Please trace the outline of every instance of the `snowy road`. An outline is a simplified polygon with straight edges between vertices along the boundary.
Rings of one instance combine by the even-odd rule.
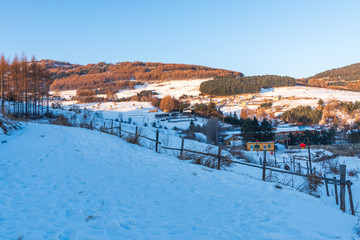
[[[0,145],[0,239],[50,239],[346,239],[357,238],[353,228],[358,219],[325,205],[315,198],[288,188],[276,189],[272,183],[265,183],[233,172],[212,170],[185,162],[135,145],[131,145],[116,137],[89,130],[56,126],[29,124],[25,129],[6,138],[7,142]]]

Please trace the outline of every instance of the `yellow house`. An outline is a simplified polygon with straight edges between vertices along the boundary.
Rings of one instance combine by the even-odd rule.
[[[250,151],[257,151],[255,150],[261,151],[265,150],[269,151],[273,151],[274,149],[274,142],[247,142],[247,150]]]

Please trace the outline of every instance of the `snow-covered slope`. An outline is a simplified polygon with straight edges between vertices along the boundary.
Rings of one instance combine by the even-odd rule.
[[[5,138],[8,142],[0,145],[0,239],[169,239],[346,239],[357,238],[353,229],[357,219],[325,205],[315,198],[288,188],[278,189],[271,183],[267,183],[233,172],[211,170],[201,166],[191,164],[169,156],[159,154],[136,145],[132,145],[119,138],[101,133],[83,129],[45,125],[30,124],[23,130]]]

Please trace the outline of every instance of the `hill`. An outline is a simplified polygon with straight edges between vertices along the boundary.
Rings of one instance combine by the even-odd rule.
[[[10,137],[6,136],[7,144],[0,144],[0,159],[4,160],[0,167],[1,173],[0,187],[2,191],[0,205],[1,216],[0,239],[243,239],[346,239],[357,238],[353,228],[357,221],[356,217],[351,216],[323,203],[318,199],[284,186],[282,189],[275,188],[273,183],[261,181],[240,173],[234,171],[214,171],[205,167],[193,164],[131,144],[114,136],[83,129],[29,123],[25,129]]]
[[[200,84],[200,91],[203,93],[216,96],[221,96],[234,95],[248,93],[253,93],[260,92],[261,88],[266,88],[286,86],[295,86],[296,82],[295,78],[272,75],[264,75],[262,76],[240,77],[241,78],[227,77],[216,77],[212,80],[207,81]]]
[[[99,89],[103,92],[109,91],[115,91],[130,87],[130,88],[139,81],[144,82],[148,82],[160,80],[203,79],[204,78],[211,78],[217,76],[243,76],[243,73],[195,65],[177,64],[170,64],[145,62],[124,62],[113,64],[102,62],[95,64],[81,65],[49,60],[42,60],[46,67],[50,72],[54,81],[51,86],[51,90],[62,90],[89,89]]]
[[[359,80],[360,78],[360,63],[355,63],[357,64],[353,64],[346,66],[325,71],[317,74],[311,77],[308,78],[311,79],[317,79],[326,78],[331,81],[335,81],[340,80],[348,81]]]
[[[326,88],[340,89],[356,91],[360,91],[360,84],[358,83],[360,79],[360,63],[355,63],[357,64],[352,64],[344,67],[336,68],[322,72],[315,75],[306,79],[309,86],[325,87]]]

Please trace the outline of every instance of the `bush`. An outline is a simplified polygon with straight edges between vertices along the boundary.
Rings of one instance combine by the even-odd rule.
[[[54,123],[54,124],[59,125],[69,126],[71,125],[68,119],[63,115],[59,115],[56,119]]]
[[[128,143],[137,144],[139,145],[139,137],[135,135],[131,134],[130,134],[126,136],[125,139]]]

